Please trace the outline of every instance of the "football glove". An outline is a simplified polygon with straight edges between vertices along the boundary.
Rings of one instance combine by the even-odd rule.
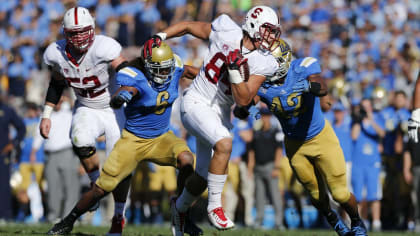
[[[121,90],[117,95],[112,98],[110,102],[110,106],[115,109],[116,109],[120,108],[126,101],[126,103],[130,102],[133,96],[132,93],[126,90]]]
[[[152,56],[152,48],[156,46],[160,46],[163,39],[158,35],[154,35],[144,43],[143,54],[145,59],[150,59]]]
[[[296,81],[292,88],[293,92],[297,93],[304,92],[309,92],[310,90],[310,84],[308,80],[306,79],[299,79],[301,80]]]
[[[228,68],[229,78],[230,83],[234,84],[238,84],[244,81],[239,71],[241,65],[247,62],[247,58],[244,58],[239,49],[235,49],[234,51],[230,51],[226,59],[226,63]]]
[[[408,121],[408,133],[409,139],[413,141],[414,143],[418,143],[419,142],[418,135],[419,137],[420,121],[420,109],[417,109],[413,111],[411,117]]]
[[[250,114],[247,108],[245,107],[243,107],[236,105],[234,108],[233,112],[234,116],[242,120],[246,119],[249,115]]]
[[[239,67],[243,64],[247,62],[247,58],[244,58],[239,49],[235,49],[234,51],[230,51],[226,59],[227,60],[226,63],[228,67],[228,69],[233,70],[239,70]]]

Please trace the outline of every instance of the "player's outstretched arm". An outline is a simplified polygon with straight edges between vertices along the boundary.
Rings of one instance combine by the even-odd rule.
[[[169,39],[169,38],[178,37],[182,36],[186,34],[190,34],[196,37],[204,40],[208,40],[210,35],[211,29],[211,23],[207,22],[193,21],[183,21],[185,22],[180,22],[169,27],[162,31],[162,33],[166,34],[166,38]]]
[[[130,102],[132,98],[138,94],[138,90],[136,88],[127,86],[122,86],[116,91],[112,97],[110,102],[110,106],[114,109],[118,109],[119,108],[125,103],[126,103]]]
[[[192,21],[184,21],[173,25],[158,33],[145,42],[144,45],[143,52],[144,56],[149,57],[152,52],[152,48],[155,46],[159,46],[163,40],[182,36],[186,34],[190,34],[196,37],[204,40],[208,40],[210,36],[211,28],[211,23],[206,22]]]
[[[200,70],[201,69],[193,66],[184,65],[184,71],[182,77],[184,77],[188,79],[192,80],[196,77]]]
[[[42,117],[39,128],[40,128],[40,133],[43,138],[48,138],[51,127],[51,122],[50,117],[53,110],[56,105],[59,102],[62,95],[64,89],[67,85],[66,84],[63,76],[57,72],[51,70],[51,74],[52,74],[51,78],[47,92],[46,99],[43,112]]]

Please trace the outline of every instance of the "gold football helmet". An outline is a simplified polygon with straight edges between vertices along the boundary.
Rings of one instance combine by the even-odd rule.
[[[272,54],[276,59],[279,65],[279,67],[274,76],[273,76],[267,79],[271,82],[274,82],[286,76],[290,67],[290,64],[292,60],[292,50],[290,46],[287,42],[282,39],[277,39],[279,40],[275,43],[274,47],[276,48],[272,53]]]
[[[151,80],[157,84],[157,86],[161,85],[165,85],[171,81],[171,77],[175,70],[175,59],[174,54],[170,46],[163,41],[160,46],[156,46],[152,48],[152,56],[148,58],[144,58],[145,68]]]

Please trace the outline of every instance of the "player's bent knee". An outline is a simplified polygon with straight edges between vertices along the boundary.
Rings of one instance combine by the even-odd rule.
[[[230,154],[232,150],[232,139],[228,138],[225,138],[220,140],[215,144],[214,148],[216,152],[226,153]]]
[[[178,159],[177,167],[180,168],[190,165],[191,166],[195,165],[194,164],[194,158],[192,153],[188,151],[185,151],[181,153],[178,155],[177,161]]]
[[[100,176],[96,182],[96,185],[101,189],[106,192],[112,192],[117,186],[119,182],[117,178],[104,174],[103,174],[104,172],[102,171]]]
[[[337,187],[332,189],[331,188],[331,193],[334,200],[339,203],[346,203],[350,198],[350,193],[348,189],[349,188],[343,187]]]
[[[81,160],[89,158],[95,154],[96,152],[96,148],[91,146],[80,147],[74,146],[73,145],[73,149],[75,153]]]

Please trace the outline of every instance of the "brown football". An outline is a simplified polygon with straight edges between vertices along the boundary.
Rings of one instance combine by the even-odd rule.
[[[249,67],[248,62],[246,62],[240,65],[242,66],[239,67],[239,71],[241,75],[241,76],[244,80],[245,82],[248,81],[250,75],[249,72]]]

